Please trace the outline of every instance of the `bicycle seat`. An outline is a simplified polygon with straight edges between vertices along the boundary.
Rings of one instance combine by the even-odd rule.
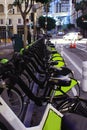
[[[87,118],[83,116],[73,113],[68,113],[64,114],[64,115],[62,119],[62,123],[61,128],[62,126],[61,130],[86,130],[87,128]]]

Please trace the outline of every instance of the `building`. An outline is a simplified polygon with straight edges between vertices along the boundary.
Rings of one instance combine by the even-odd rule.
[[[60,27],[56,29],[58,30],[59,28],[60,30],[61,25],[62,27],[65,23],[66,24],[70,23],[70,16],[69,18],[70,14],[70,0],[55,0],[51,2],[50,6],[50,10],[48,14],[48,15],[52,17],[56,20],[56,23],[57,27]]]
[[[82,11],[80,10],[77,12],[76,13],[75,7],[75,3],[82,1],[80,0],[53,0],[50,4],[50,11],[48,13],[49,16],[53,17],[56,21],[56,23],[57,27],[61,27],[61,25],[64,29],[66,26],[64,26],[68,24],[71,23],[69,24],[74,24],[76,28],[76,24],[77,14],[78,12],[78,17],[82,15]],[[59,29],[61,28],[57,28],[57,30]]]
[[[23,34],[23,29],[24,31],[23,26],[23,20],[21,16],[18,8],[17,7],[13,7],[12,4],[14,1],[15,0],[0,0],[0,37],[3,38],[7,38],[11,37],[12,34]],[[35,19],[35,23],[33,24],[36,24],[37,19],[41,14],[42,12],[40,7],[40,9],[36,9],[40,6],[40,4],[36,4],[35,2],[34,6],[36,10],[34,17]],[[31,17],[30,13],[31,15],[30,11],[29,14],[27,16],[28,23],[27,23],[30,27],[32,23],[31,21]],[[33,7],[31,11],[33,11],[34,8]]]
[[[71,0],[70,9],[70,13],[71,11],[70,16],[70,20],[73,25],[74,23],[76,28],[77,27],[76,23],[76,19],[82,15],[82,11],[80,10],[77,12],[75,9],[75,4],[80,2],[82,0]]]

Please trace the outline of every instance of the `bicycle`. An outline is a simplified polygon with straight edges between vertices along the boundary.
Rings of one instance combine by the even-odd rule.
[[[23,101],[23,98],[19,90],[16,88],[11,87],[11,85],[9,86],[5,83],[8,81],[4,81],[7,79],[5,77],[5,80],[3,80],[3,78],[1,74],[0,75],[0,94],[2,98],[3,96],[3,99],[6,99],[7,103],[9,106],[14,112],[18,117],[21,113],[22,112],[22,108],[23,104],[22,105]],[[5,92],[5,98],[4,96],[3,92],[4,94]]]
[[[31,91],[27,85],[26,87],[26,85],[21,78],[19,74],[18,77],[16,72],[15,74],[15,70],[14,71],[15,67],[11,68],[11,72],[12,70],[14,73],[13,74],[11,73],[7,73],[6,68],[9,68],[9,64],[5,64],[5,66],[3,68],[5,67],[5,70],[4,70],[6,74],[3,75],[7,77],[7,79],[10,79],[6,81],[6,83],[9,87],[10,89],[7,91],[9,92],[8,95],[9,93],[8,97],[9,97],[13,96],[13,91],[15,91],[15,88],[16,90],[16,92],[14,92],[15,94],[17,99],[21,99],[19,100],[20,102],[18,103],[22,104],[20,106],[20,111],[17,113],[15,113],[19,116],[23,108],[23,104],[24,100],[23,102],[23,97],[18,88],[17,86],[17,88],[15,87],[16,83],[19,87],[19,89],[20,87],[23,91],[29,98],[34,100],[35,102],[36,100],[36,104],[40,104],[39,101],[41,102],[41,101],[40,97],[36,97]],[[40,85],[44,83],[42,82],[38,80],[37,80],[39,84]],[[29,74],[29,69],[28,68],[28,72]],[[30,70],[31,75],[32,74],[33,75],[31,72]],[[13,109],[12,106],[10,107]],[[12,111],[16,112],[15,111],[15,110]],[[14,102],[13,104],[14,107]],[[14,97],[13,100],[14,101]],[[24,64],[23,65],[24,67]],[[25,67],[26,69],[26,66]]]
[[[25,65],[26,64],[23,64],[23,68],[25,66],[26,69],[29,74],[32,74],[28,76],[33,78],[32,79],[33,80],[35,80],[33,81],[40,85],[44,83],[39,80],[35,78],[32,77],[34,77],[33,73],[30,68],[30,71],[29,68],[29,64],[28,67],[28,71],[27,68]],[[46,91],[44,92],[46,96],[47,90],[48,89],[50,88],[49,92],[50,91],[48,95],[51,93],[52,89],[48,84],[48,88],[44,90]],[[58,97],[59,99],[60,100],[65,98],[66,97],[63,98],[63,95],[61,99],[58,94],[58,93],[55,94],[58,96],[55,97],[57,101]],[[59,89],[60,92],[61,90],[61,93],[65,94],[68,90],[64,90],[66,91],[64,93],[63,90]],[[60,79],[62,78],[60,78],[58,79],[57,77],[56,79],[53,80],[56,80],[57,80],[57,81],[56,83],[57,85],[59,85],[59,83],[57,83],[58,81]],[[61,87],[63,83],[64,86],[63,81],[64,80],[60,81],[60,82]],[[72,89],[70,87],[67,89]],[[54,81],[53,81],[54,85],[55,83]],[[75,81],[75,83],[74,86],[76,83]],[[32,76],[31,77],[31,75],[32,75]],[[52,85],[52,82],[51,83]],[[68,85],[68,84],[67,83],[67,85]],[[72,87],[72,86],[71,85],[71,87]],[[43,99],[44,99],[44,98],[43,97]]]
[[[80,114],[86,117],[87,117],[87,100],[83,98],[80,97],[80,91],[79,89],[79,94],[73,97],[70,97],[61,102],[57,107],[57,108],[60,112],[65,113],[67,112]],[[52,48],[54,47],[55,49],[55,46],[52,46],[51,42],[49,40],[48,38],[47,44],[50,46],[51,44]],[[56,61],[57,58],[55,54],[54,53],[54,58]]]
[[[29,98],[36,102],[36,104],[40,105],[41,103],[41,101],[40,97],[36,97],[29,88],[27,85],[26,87],[26,85],[21,78],[21,74],[20,76],[22,68],[21,70],[17,70],[16,72],[15,66],[11,64],[13,68],[10,69],[10,70],[11,71],[14,73],[7,73],[3,75],[7,75],[6,76],[9,80],[9,82],[7,82],[7,85],[10,86],[10,91],[12,87],[13,89],[13,85],[15,89],[15,85],[17,84],[28,97]],[[21,62],[20,62],[22,66],[22,63],[23,63],[23,70],[25,70],[29,73],[28,74],[30,73],[31,75],[28,76],[32,76],[31,77],[34,81],[35,82],[38,84],[39,84],[39,86],[43,85],[43,82],[39,80],[37,80],[35,76],[34,77],[33,73],[31,73],[31,70],[28,70],[31,68],[25,69],[27,68],[25,64],[24,63],[25,62]],[[9,64],[6,64],[5,66],[6,70],[8,68],[9,68]],[[62,82],[63,83],[63,80],[59,82],[61,82],[60,84],[60,86]],[[19,96],[20,98],[21,93],[20,95],[17,93]],[[49,89],[48,86],[46,90]],[[23,102],[23,100],[21,100],[19,101]],[[20,108],[22,111],[22,106]],[[71,89],[70,87],[67,91],[70,89]],[[16,61],[17,65],[18,65],[18,64]],[[7,72],[7,71],[7,70],[4,71]],[[16,88],[17,90],[18,88],[19,87]],[[20,68],[20,63],[19,66]],[[9,71],[8,69],[8,72],[9,72]],[[59,80],[58,78],[57,80]],[[70,83],[69,81],[68,83]],[[23,97],[22,95],[21,97]],[[22,104],[24,103],[20,103]]]

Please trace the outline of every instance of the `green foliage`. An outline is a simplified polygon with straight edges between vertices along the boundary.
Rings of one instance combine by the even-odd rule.
[[[47,30],[49,31],[53,29],[54,27],[55,29],[56,23],[56,22],[53,18],[49,17],[47,17]],[[38,22],[40,27],[44,29],[45,29],[45,27],[46,17],[42,16],[40,18],[39,16]]]
[[[16,6],[21,4],[26,0],[14,0],[13,5]]]
[[[81,7],[80,3],[76,3],[75,6],[75,10],[78,11],[82,8]]]
[[[87,1],[85,0],[81,0],[81,1],[75,4],[75,10],[77,11],[82,10],[83,14],[84,12],[87,7]]]
[[[85,15],[83,15],[76,20],[77,24],[77,26],[83,29],[87,29],[87,14]]]

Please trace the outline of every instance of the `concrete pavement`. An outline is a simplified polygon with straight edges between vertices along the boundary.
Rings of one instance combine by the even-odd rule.
[[[8,43],[5,45],[4,43],[0,45],[0,58],[3,59],[1,58],[6,58],[10,59],[11,58],[13,53],[14,53],[14,49],[13,48],[12,43]]]

